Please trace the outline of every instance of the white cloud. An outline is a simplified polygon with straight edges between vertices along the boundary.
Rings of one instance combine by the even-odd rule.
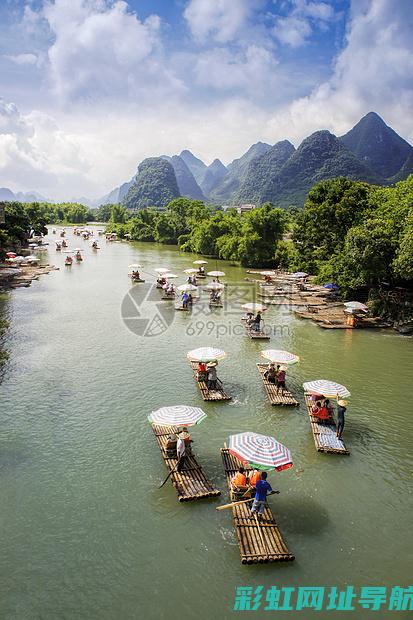
[[[160,18],[154,15],[141,22],[135,14],[129,12],[127,3],[123,1],[110,2],[106,0],[56,0],[43,6],[43,16],[47,21],[54,40],[48,51],[52,81],[55,92],[64,100],[69,101],[78,99],[97,100],[102,97],[116,98],[125,97],[147,99],[147,93],[152,96],[182,91],[182,84],[163,66],[160,39]]]
[[[33,65],[37,63],[38,57],[34,54],[30,53],[26,53],[24,54],[19,54],[15,55],[3,54],[2,56],[8,60],[9,60],[19,65]]]
[[[353,0],[352,18],[348,31],[346,45],[337,58],[331,79],[317,87],[310,95],[292,102],[287,109],[276,114],[269,123],[269,130],[273,136],[286,132],[297,140],[320,128],[327,128],[338,134],[345,132],[363,115],[371,110],[376,111],[389,124],[404,137],[413,141],[412,121],[413,97],[413,15],[410,4],[402,2],[395,3],[391,0],[371,0],[363,3]]]
[[[297,48],[305,44],[317,27],[324,29],[327,23],[334,18],[334,11],[331,5],[324,2],[314,2],[306,0],[293,0],[293,8],[289,15],[276,18],[276,23],[273,29],[273,33],[280,43],[288,45],[293,48]]]
[[[205,42],[208,38],[212,38],[215,42],[222,43],[227,43],[234,40],[244,27],[253,8],[254,0],[190,0],[190,1],[184,12],[184,16],[189,26],[193,36],[201,42]]]
[[[250,44],[244,51],[233,53],[224,48],[215,48],[198,55],[194,70],[197,82],[204,87],[208,87],[224,91],[236,91],[243,95],[253,95],[259,99],[260,93],[264,88],[266,94],[274,79],[277,62],[273,56],[267,49]]]

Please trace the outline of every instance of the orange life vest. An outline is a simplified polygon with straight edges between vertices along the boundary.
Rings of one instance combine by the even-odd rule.
[[[246,475],[240,472],[238,472],[235,476],[233,480],[233,484],[236,486],[246,486]]]
[[[252,471],[254,472],[250,475],[249,480],[250,485],[255,487],[257,482],[260,480],[261,480],[261,473],[258,471]]]

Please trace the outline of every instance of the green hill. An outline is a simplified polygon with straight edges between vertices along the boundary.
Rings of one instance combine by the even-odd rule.
[[[173,166],[167,161],[160,157],[155,157],[146,159],[139,164],[138,171],[133,184],[129,189],[123,201],[124,206],[129,209],[139,209],[151,206],[162,208],[166,206],[171,200],[180,196],[179,190]]]

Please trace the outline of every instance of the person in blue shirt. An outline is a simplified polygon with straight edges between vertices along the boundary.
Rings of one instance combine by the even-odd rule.
[[[258,515],[263,516],[267,495],[279,493],[279,491],[274,491],[270,485],[267,481],[267,472],[263,471],[261,475],[261,479],[256,484],[256,492],[254,500],[252,505],[251,512],[252,516],[258,509]]]

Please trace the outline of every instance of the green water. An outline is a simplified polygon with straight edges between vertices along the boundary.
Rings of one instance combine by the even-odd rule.
[[[270,346],[299,353],[302,361],[289,372],[289,383],[300,399],[301,407],[277,409],[268,404],[255,365],[266,343],[253,342],[237,331],[240,312],[231,307],[210,314],[171,312],[172,325],[159,337],[139,337],[126,328],[121,316],[122,301],[130,287],[126,267],[137,260],[149,281],[156,266],[169,266],[178,274],[196,258],[156,244],[100,243],[102,249],[93,255],[90,244],[69,235],[69,245],[85,248],[83,264],[64,268],[64,255],[56,254],[52,245],[47,259],[61,268],[24,289],[17,289],[0,302],[1,313],[11,321],[5,344],[11,355],[0,388],[0,491],[2,544],[0,558],[0,618],[5,619],[78,620],[224,618],[238,617],[232,610],[236,585],[290,586],[407,585],[411,577],[412,397],[413,341],[389,331],[325,331],[308,322],[298,320],[286,309],[269,309],[266,324],[278,326]],[[216,512],[215,506],[228,500],[219,450],[230,434],[248,430],[274,435],[291,449],[295,467],[269,477],[281,494],[269,499],[286,540],[297,561],[282,565],[242,566],[229,511]],[[224,496],[216,500],[180,505],[170,483],[157,490],[166,472],[146,416],[154,409],[167,404],[202,405],[209,417],[192,432],[199,459]],[[318,378],[343,382],[352,392],[344,438],[352,454],[348,457],[316,453],[302,398],[301,382]],[[218,371],[234,400],[229,404],[202,403],[185,356],[187,350],[209,344],[222,346],[229,354]],[[224,269],[229,284],[244,284],[245,271],[214,260],[208,267]],[[254,618],[312,617],[316,612],[267,612],[249,612]],[[348,618],[393,617],[395,613],[358,611],[347,614]],[[331,617],[331,612],[319,612],[318,617]],[[398,612],[395,617],[408,617],[408,612]],[[252,300],[252,288],[245,293]]]

